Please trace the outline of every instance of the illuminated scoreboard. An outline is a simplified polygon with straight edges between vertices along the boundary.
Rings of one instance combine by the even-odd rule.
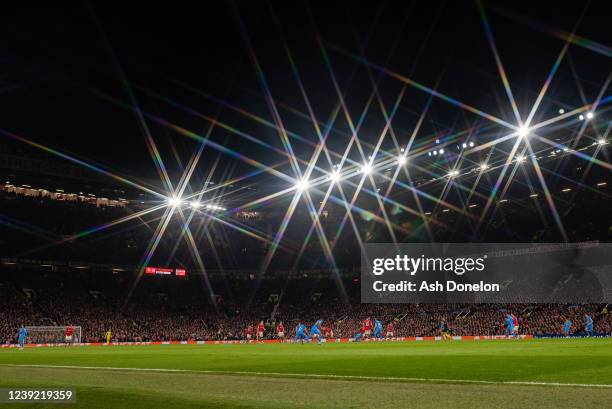
[[[174,275],[180,277],[186,277],[186,270],[182,268],[176,268],[176,269],[160,267],[145,267],[145,275],[163,275],[167,276],[170,275]]]

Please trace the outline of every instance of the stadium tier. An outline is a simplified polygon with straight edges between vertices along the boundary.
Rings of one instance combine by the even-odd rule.
[[[57,200],[46,197],[36,197],[0,190],[0,201],[3,211],[0,215],[0,256],[76,263],[87,262],[125,265],[138,264],[150,241],[151,230],[141,228],[143,221],[148,224],[158,222],[157,215],[143,214],[138,201],[131,201],[123,207],[98,206],[87,202]],[[281,223],[284,215],[279,206],[273,204],[257,213],[258,217],[250,217],[241,211],[227,210],[223,216],[236,225],[236,229],[213,224],[204,229],[193,230],[202,240],[198,248],[207,270],[232,269],[256,270],[269,251],[270,244],[244,231],[271,232]],[[481,234],[480,242],[548,243],[562,241],[555,221],[541,212],[551,212],[549,201],[539,199],[536,203],[527,193],[500,203]],[[600,199],[609,195],[608,185],[597,186],[596,181],[606,180],[593,174],[589,176],[592,186],[577,194],[563,192],[553,208],[563,216],[565,237],[571,242],[594,241],[608,242],[612,236],[609,201]],[[335,238],[333,252],[335,267],[342,269],[359,269],[359,260],[354,258],[360,251],[360,245],[355,235],[355,231],[368,233],[368,242],[385,242],[389,240],[388,229],[377,220],[367,217],[354,217],[354,228],[346,224],[343,207],[332,207],[319,222],[326,237]],[[426,229],[420,216],[402,212],[390,217],[391,222],[407,228],[395,232],[395,240],[411,242],[470,242],[474,219],[465,215],[461,210],[439,209]],[[298,210],[285,232],[279,249],[270,263],[270,270],[328,269],[329,261],[319,240],[314,236],[300,249],[301,241],[311,228],[312,222],[306,211]],[[192,270],[202,269],[192,258],[189,247],[181,243],[181,225],[167,227],[160,246],[163,250],[153,255],[150,265],[165,264],[170,253],[180,264]],[[208,220],[205,213],[193,215],[193,223],[201,223]],[[577,160],[570,158],[570,166]],[[344,228],[338,231],[338,226],[345,224]]]

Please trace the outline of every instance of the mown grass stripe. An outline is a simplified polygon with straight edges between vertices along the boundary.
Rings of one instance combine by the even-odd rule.
[[[395,377],[348,375],[323,374],[267,372],[247,371],[192,370],[186,369],[160,368],[144,368],[122,367],[96,366],[60,365],[28,364],[2,364],[2,366],[17,367],[46,368],[90,370],[125,371],[148,372],[187,373],[218,375],[258,376],[279,377],[349,380],[385,381],[404,382],[418,382],[472,384],[508,385],[527,386],[577,387],[594,388],[612,388],[612,384],[595,384],[548,382],[534,381],[503,381],[460,379],[428,378],[408,377]]]

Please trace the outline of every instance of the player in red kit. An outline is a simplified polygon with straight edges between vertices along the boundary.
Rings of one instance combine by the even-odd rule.
[[[394,328],[392,323],[391,322],[387,324],[386,333],[386,337],[394,337]]]
[[[70,344],[72,343],[73,339],[74,329],[72,326],[68,326],[65,331],[65,335],[66,347]]]
[[[259,325],[258,323],[257,334],[257,339],[263,339],[265,330],[264,322],[262,321],[260,321]]]
[[[517,317],[513,314],[511,314],[513,321],[514,326],[513,329],[512,334],[516,340],[517,339],[519,338],[519,322]]]
[[[323,333],[325,338],[333,338],[334,335],[333,332],[332,328],[329,326],[323,328]]]
[[[363,337],[365,338],[369,338],[371,335],[371,329],[372,323],[370,318],[369,317],[364,321],[363,326]]]
[[[285,330],[282,321],[277,325],[277,333],[278,339],[279,339],[283,340],[285,336]]]
[[[252,325],[248,325],[248,327],[246,329],[246,338],[249,342],[252,339],[253,333],[254,330]]]
[[[357,338],[356,341],[360,341],[365,339],[364,335],[366,330],[365,322],[362,322],[360,332],[358,338],[356,337]]]

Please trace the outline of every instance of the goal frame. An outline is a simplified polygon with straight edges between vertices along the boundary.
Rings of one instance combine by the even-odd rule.
[[[82,330],[81,326],[25,326],[31,344],[78,344],[82,343]],[[72,327],[74,331],[73,332],[72,339],[69,341],[66,340],[65,332],[68,327]]]

